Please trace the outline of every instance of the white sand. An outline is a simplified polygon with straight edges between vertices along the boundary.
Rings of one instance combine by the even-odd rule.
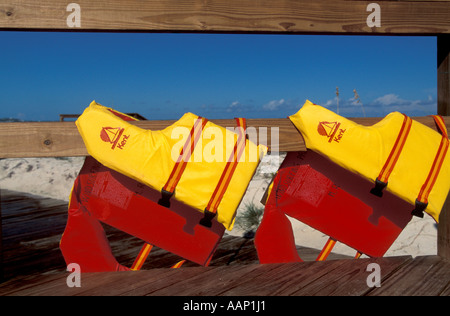
[[[26,158],[6,159],[0,160],[0,188],[6,189],[34,194],[62,200],[68,201],[73,184],[84,161],[84,157],[72,157],[68,158]]]
[[[80,157],[72,158],[29,158],[7,159],[0,160],[0,188],[35,194],[68,201],[73,182],[82,166],[84,158]],[[434,220],[428,215],[424,219],[414,218],[408,225],[387,253],[386,256],[410,255],[412,256],[433,255],[437,254],[437,230]],[[242,211],[245,203],[252,203],[262,206],[261,199],[274,174],[282,161],[283,157],[267,155],[262,161],[245,195],[238,212]],[[327,236],[294,219],[291,219],[297,245],[321,249],[327,240]],[[332,252],[353,256],[356,252],[343,244],[338,243]],[[242,236],[243,231],[236,227],[229,234]]]

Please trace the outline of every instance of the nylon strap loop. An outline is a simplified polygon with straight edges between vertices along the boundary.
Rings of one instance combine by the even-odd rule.
[[[151,244],[145,243],[141,249],[133,264],[131,268],[131,270],[136,271],[140,270],[145,262],[150,252],[153,247]]]
[[[404,116],[404,120],[395,143],[379,175],[376,180],[376,186],[371,191],[371,193],[380,197],[382,196],[382,190],[387,186],[389,177],[395,166],[399,158],[403,148],[405,144],[412,126],[412,119],[407,116],[403,114]]]
[[[331,252],[335,245],[337,241],[334,239],[330,237],[319,255],[316,260],[317,261],[325,261]]]
[[[186,261],[187,260],[182,260],[180,261],[171,267],[172,269],[176,269],[181,268],[181,267]]]
[[[246,143],[246,122],[245,118],[236,118],[238,130],[238,138],[235,144],[233,152],[230,155],[227,161],[227,163],[219,181],[209,201],[205,210],[205,218],[202,219],[200,223],[204,226],[211,227],[212,223],[211,220],[215,217],[219,205],[227,189],[238,164],[242,156],[245,151]]]
[[[194,121],[195,122],[185,143],[166,183],[162,189],[162,197],[158,203],[163,206],[170,207],[170,203],[169,201],[171,197],[174,193],[177,185],[195,148],[195,147],[202,135],[202,132],[208,120],[204,118],[200,117]]]
[[[416,216],[423,217],[423,212],[426,208],[428,204],[428,197],[431,192],[439,174],[441,168],[445,159],[449,146],[449,142],[447,130],[445,123],[442,116],[436,115],[432,115],[437,125],[438,129],[442,136],[440,144],[436,155],[434,161],[428,174],[427,178],[420,191],[416,201],[416,207],[413,211],[412,214]]]

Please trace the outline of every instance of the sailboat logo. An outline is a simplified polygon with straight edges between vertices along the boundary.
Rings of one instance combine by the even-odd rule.
[[[336,122],[330,122],[324,121],[319,123],[318,128],[318,133],[323,136],[325,136],[329,138],[328,142],[332,142],[335,136],[338,131],[341,124],[342,123]]]
[[[103,141],[112,144],[112,149],[114,149],[119,141],[124,131],[124,128],[118,128],[120,127],[115,128],[109,127],[103,127],[100,136]]]

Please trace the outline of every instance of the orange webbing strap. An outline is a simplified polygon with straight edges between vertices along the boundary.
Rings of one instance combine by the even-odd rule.
[[[334,239],[330,237],[319,255],[316,260],[317,261],[322,261],[326,260],[326,259],[331,252],[335,245],[337,241]]]
[[[170,199],[174,193],[177,185],[182,175],[198,141],[201,138],[202,132],[208,120],[204,118],[199,117],[195,122],[175,164],[169,177],[161,192],[163,197],[157,203],[165,207],[170,207]]]
[[[153,247],[151,244],[145,243],[143,247],[141,249],[133,264],[131,268],[131,270],[136,271],[140,270],[145,262],[150,252]]]
[[[212,227],[212,220],[215,216],[217,212],[217,209],[227,189],[230,182],[241,157],[245,150],[246,144],[246,122],[245,118],[236,118],[238,129],[238,138],[235,144],[234,149],[229,158],[227,162],[226,166],[216,187],[204,212],[204,218],[200,222],[200,224],[206,227]]]
[[[174,269],[181,268],[181,266],[187,261],[185,260],[181,260],[181,261],[177,263],[170,268]]]
[[[132,271],[137,271],[141,269],[151,251],[153,247],[153,245],[146,243],[145,243],[143,247],[141,249],[133,264],[131,268]],[[174,268],[180,268],[186,261],[187,260],[182,260],[177,263],[170,268],[176,269]]]
[[[412,125],[412,119],[407,116],[403,114],[404,116],[404,120],[395,143],[380,173],[375,182],[375,187],[371,191],[371,193],[377,196],[381,197],[383,194],[383,189],[387,186],[389,177],[395,166],[398,160],[408,136]]]
[[[428,196],[432,190],[444,161],[449,147],[449,142],[447,130],[445,123],[442,117],[438,115],[433,115],[433,117],[439,130],[442,135],[441,141],[434,161],[431,168],[426,180],[421,189],[417,198],[415,202],[415,208],[411,214],[419,217],[423,217],[423,213],[428,205]]]

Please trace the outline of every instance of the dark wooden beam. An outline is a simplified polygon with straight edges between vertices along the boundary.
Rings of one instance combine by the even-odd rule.
[[[437,46],[438,58],[437,69],[438,77],[437,81],[438,85],[438,114],[447,115],[450,113],[450,35],[440,35],[437,39]],[[442,258],[450,259],[450,196],[444,205],[440,218],[438,229],[438,253]]]
[[[2,199],[1,194],[1,190],[0,192],[0,283],[4,281],[4,267],[3,252],[4,254],[3,247],[3,243],[2,220],[2,210],[1,203]]]
[[[208,32],[281,33],[336,34],[391,34],[395,35],[410,34],[430,35],[450,33],[450,1],[417,1],[411,0],[389,1],[378,1],[380,27],[367,24],[368,19],[374,21],[371,15],[377,10],[367,6],[375,1],[324,0],[319,1],[299,0],[148,0],[144,1],[134,0],[75,0],[76,5],[68,6],[71,1],[51,0],[5,0],[0,3],[0,30],[46,30],[117,31],[174,32]]]

